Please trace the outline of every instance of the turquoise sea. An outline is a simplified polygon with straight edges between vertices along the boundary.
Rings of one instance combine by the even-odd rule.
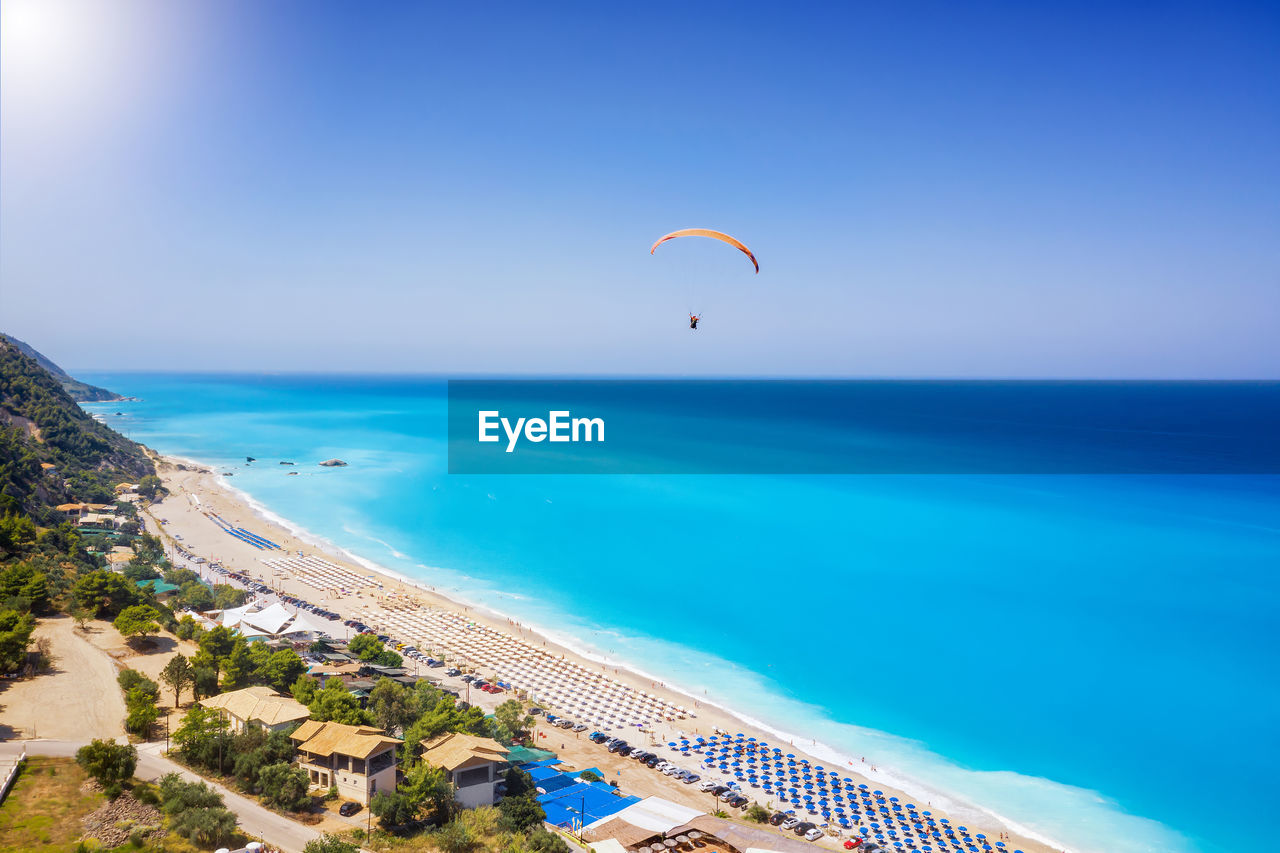
[[[292,526],[368,561],[520,619],[589,652],[620,661],[791,735],[816,740],[831,761],[866,758],[894,782],[934,805],[976,803],[1074,851],[1271,850],[1280,723],[1280,477],[1259,475],[567,476],[448,475],[444,382],[430,379],[340,376],[246,376],[86,373],[83,378],[142,401],[86,405],[134,440],[235,473],[227,482]],[[351,464],[327,470],[314,463],[335,456]]]

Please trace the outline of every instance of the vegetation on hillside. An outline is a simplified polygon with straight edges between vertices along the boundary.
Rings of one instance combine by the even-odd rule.
[[[9,342],[35,361],[55,378],[76,402],[107,402],[127,399],[120,395],[103,388],[77,380],[47,357],[26,343],[6,334],[0,333],[0,340]]]
[[[145,476],[155,476],[154,466],[142,447],[97,421],[78,406],[57,380],[8,340],[0,340],[0,515],[29,515],[39,527],[57,523],[55,505],[72,502],[114,504],[113,486],[124,481],[137,483]]]

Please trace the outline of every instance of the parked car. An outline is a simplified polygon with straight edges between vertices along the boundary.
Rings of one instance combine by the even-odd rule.
[[[608,738],[608,736],[597,731],[591,733],[588,737],[588,739],[595,743],[604,743]],[[530,712],[532,714],[532,708]]]
[[[717,787],[719,787],[719,782],[709,779],[699,784],[698,789],[704,793],[711,791]]]
[[[792,831],[799,836],[803,836],[808,832],[815,828],[814,824],[806,821],[798,824]]]
[[[533,716],[538,716],[543,714],[545,710],[540,707],[536,706],[529,707],[529,714]]]
[[[586,724],[579,722],[572,727],[575,732],[583,732],[588,728]]]
[[[427,659],[427,665],[433,668],[437,668],[445,666],[444,662],[437,660]]]
[[[783,823],[789,816],[783,812],[773,813],[768,819],[768,822],[775,827]]]
[[[445,675],[451,677],[457,677],[461,675],[461,672],[455,668],[451,668],[446,671]]]
[[[843,844],[844,849],[849,850],[853,850],[862,844],[862,839],[857,837],[845,840]]]
[[[343,803],[339,808],[339,814],[343,816],[352,816],[361,810],[361,804],[353,801],[349,801]]]
[[[612,753],[620,753],[624,748],[630,751],[625,741],[618,740],[608,747],[608,751]]]
[[[792,830],[801,824],[801,821],[793,816],[786,818],[779,826],[780,829],[785,830]]]
[[[728,803],[731,807],[740,809],[745,807],[749,802],[748,798],[739,794],[737,794],[729,800]]]
[[[804,838],[810,842],[814,842],[823,837],[824,834],[821,829],[815,828],[809,830],[804,834]]]
[[[700,775],[695,773],[688,773],[680,780],[687,784],[693,784],[701,779]]]

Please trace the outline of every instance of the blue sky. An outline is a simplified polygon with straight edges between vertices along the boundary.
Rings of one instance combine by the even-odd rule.
[[[1280,11],[1265,4],[539,4],[127,3],[4,0],[0,142],[0,326],[73,368],[898,376],[1280,377]],[[755,249],[761,273],[724,245],[689,238],[647,253],[659,235],[683,226],[725,229]],[[686,328],[689,309],[706,315],[698,333]]]

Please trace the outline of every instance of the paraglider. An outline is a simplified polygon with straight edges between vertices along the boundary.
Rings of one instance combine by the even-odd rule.
[[[658,239],[651,248],[651,255],[655,252],[656,248],[663,243],[676,238],[688,236],[700,236],[718,240],[736,248],[747,256],[754,266],[756,273],[759,273],[759,265],[754,255],[748,247],[731,236],[722,232],[706,229],[682,229],[667,234]]]
[[[759,273],[759,264],[753,252],[745,245],[731,236],[722,232],[708,229],[682,229],[667,234],[659,238],[652,246],[650,251],[651,255],[655,253],[657,247],[667,241],[681,237],[692,236],[706,237],[717,240],[735,248],[747,256],[753,265],[756,273]],[[689,312],[690,330],[696,330],[701,319],[700,314]]]

